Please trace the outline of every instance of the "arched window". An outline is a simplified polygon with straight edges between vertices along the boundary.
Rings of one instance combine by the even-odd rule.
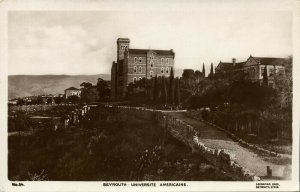
[[[134,73],[137,73],[137,66],[134,66]]]
[[[164,62],[164,58],[161,58],[161,64],[165,63]]]
[[[169,64],[169,58],[166,58],[166,63]]]
[[[150,67],[153,67],[153,61],[151,59],[150,63]]]
[[[166,72],[168,75],[169,71],[169,67],[166,67]]]
[[[142,73],[142,67],[140,65],[139,69],[139,73]]]
[[[139,77],[138,79],[139,81],[142,80],[142,77]]]
[[[154,75],[152,69],[150,72],[150,77],[154,77],[152,76]]]
[[[137,63],[137,57],[134,57],[134,62]]]
[[[137,77],[133,77],[133,82],[136,83],[137,79]]]
[[[164,73],[164,69],[165,68],[161,67],[161,73]]]
[[[139,61],[141,64],[142,60],[142,57],[139,57]]]

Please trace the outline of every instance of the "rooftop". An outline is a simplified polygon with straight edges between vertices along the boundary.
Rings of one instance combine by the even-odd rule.
[[[64,90],[80,90],[74,87],[70,87]]]
[[[175,53],[174,53],[172,49],[170,50],[161,50],[145,49],[128,49],[129,53],[134,54],[147,54],[147,52],[152,51],[160,55],[170,55],[174,56]]]
[[[284,58],[280,58],[264,57],[255,57],[249,56],[251,57],[259,63],[263,65],[284,65],[282,64],[286,62],[286,59]]]

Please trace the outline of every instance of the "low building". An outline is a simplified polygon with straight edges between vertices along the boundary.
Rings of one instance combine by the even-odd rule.
[[[221,60],[215,69],[215,73],[218,74],[227,74],[228,72],[235,71],[239,71],[243,70],[243,66],[244,66],[246,62],[236,62],[236,59],[234,58],[233,57],[232,62],[222,62]]]
[[[76,96],[80,97],[81,95],[81,90],[74,87],[69,87],[69,88],[64,90],[65,92],[65,97],[66,99],[71,96]]]
[[[275,87],[274,76],[276,74],[284,73],[285,69],[285,67],[284,66],[287,60],[286,58],[280,58],[258,57],[254,57],[250,55],[250,57],[244,62],[236,62],[236,59],[233,59],[232,62],[222,62],[221,60],[215,70],[216,75],[219,76],[227,77],[231,75],[240,71],[244,73],[246,77],[254,82],[257,82],[262,83],[263,77],[263,75],[265,67],[267,68],[268,84],[268,86],[273,87]]]
[[[258,57],[254,57],[250,56],[245,63],[243,67],[243,71],[247,74],[247,78],[252,80],[253,81],[257,81],[261,83],[262,83],[265,66],[267,68],[268,84],[268,86],[273,87],[275,87],[274,77],[276,73],[277,74],[284,73],[285,69],[284,65],[287,59],[283,58],[278,58]]]

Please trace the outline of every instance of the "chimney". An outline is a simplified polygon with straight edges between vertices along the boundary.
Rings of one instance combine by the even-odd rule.
[[[232,61],[234,67],[236,64],[236,58],[233,58]]]

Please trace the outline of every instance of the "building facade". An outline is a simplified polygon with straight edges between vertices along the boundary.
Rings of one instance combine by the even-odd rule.
[[[81,95],[81,90],[74,87],[69,87],[71,88],[65,89],[65,97],[66,99],[71,96],[75,96],[73,95],[80,97]]]
[[[231,61],[233,62],[220,62],[216,68],[215,71],[216,74],[225,76],[233,72],[242,71],[246,76],[246,78],[251,80],[255,82],[259,82],[262,83],[263,77],[263,75],[265,67],[267,68],[268,84],[268,86],[273,87],[275,87],[274,76],[276,74],[281,74],[285,72],[285,68],[284,66],[288,59],[284,58],[280,58],[258,57],[254,57],[250,55],[250,56],[245,62],[241,62],[237,63],[235,58]]]
[[[139,80],[143,78],[149,79],[156,76],[170,76],[171,69],[172,67],[174,71],[174,62],[175,54],[172,49],[170,50],[163,50],[141,49],[130,49],[130,40],[127,38],[118,38],[117,43],[117,61],[113,62],[111,70],[111,99],[123,99],[126,95],[127,87],[129,83],[134,83]]]

